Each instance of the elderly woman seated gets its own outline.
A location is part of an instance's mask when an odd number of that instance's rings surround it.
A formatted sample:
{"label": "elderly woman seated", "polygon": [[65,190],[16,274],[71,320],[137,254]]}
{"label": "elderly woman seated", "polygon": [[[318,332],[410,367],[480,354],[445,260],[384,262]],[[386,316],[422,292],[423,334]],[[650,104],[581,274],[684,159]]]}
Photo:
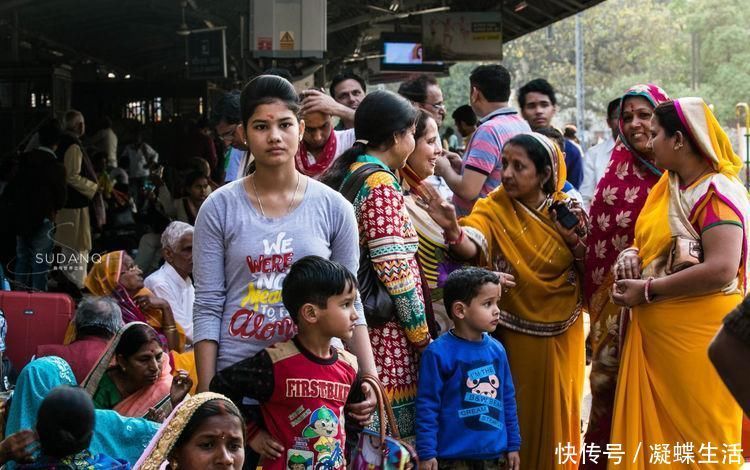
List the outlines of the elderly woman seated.
{"label": "elderly woman seated", "polygon": [[68,362],[78,382],[82,381],[86,377],[106,348],[109,341],[123,325],[121,309],[115,301],[108,297],[87,297],[79,305],[72,322],[75,332],[75,341],[66,345],[51,344],[38,346],[36,352],[36,357],[57,356]]}
{"label": "elderly woman seated", "polygon": [[181,402],[192,386],[192,382],[185,370],[178,370],[176,376],[172,376],[169,355],[164,350],[156,331],[147,324],[140,322],[132,322],[121,329],[112,341],[91,372],[81,385],[91,396],[97,409],[112,409],[124,416],[145,417],[159,422],[168,415],[172,408]]}
{"label": "elderly woman seated", "polygon": [[[125,251],[115,251],[103,255],[100,259],[91,269],[85,281],[85,286],[90,293],[100,296],[108,296],[115,300],[121,309],[123,323],[138,321],[146,323],[156,329],[160,336],[164,337],[170,350],[182,352],[185,344],[185,336],[184,331],[175,320],[171,306],[167,301],[154,295],[151,291],[145,288],[143,274],[140,268]],[[71,333],[69,328],[67,339],[69,339]]]}

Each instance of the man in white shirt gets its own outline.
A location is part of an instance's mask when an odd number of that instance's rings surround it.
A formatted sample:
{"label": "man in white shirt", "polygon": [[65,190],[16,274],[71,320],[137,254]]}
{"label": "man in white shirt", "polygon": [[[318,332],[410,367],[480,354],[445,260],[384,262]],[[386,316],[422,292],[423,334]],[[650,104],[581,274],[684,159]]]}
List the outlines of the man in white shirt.
{"label": "man in white shirt", "polygon": [[101,127],[99,131],[97,131],[88,143],[91,146],[107,154],[107,166],[111,168],[118,168],[118,163],[117,154],[118,140],[117,136],[112,129],[112,123],[109,117],[105,116],[101,120]]}
{"label": "man in white shirt", "polygon": [[184,331],[186,336],[186,345],[191,345],[193,336],[193,306],[195,295],[193,283],[190,277],[193,267],[192,253],[193,237],[193,227],[187,223],[176,221],[169,224],[161,236],[162,254],[165,260],[162,267],[147,277],[144,282],[146,288],[152,291],[156,296],[167,300],[171,307],[176,321]]}
{"label": "man in white shirt", "polygon": [[619,107],[620,99],[618,98],[609,103],[607,109],[607,124],[611,132],[604,141],[590,148],[584,162],[584,173],[583,182],[580,188],[580,192],[583,198],[585,209],[589,210],[598,182],[604,175],[608,165],[618,132],[619,114]]}

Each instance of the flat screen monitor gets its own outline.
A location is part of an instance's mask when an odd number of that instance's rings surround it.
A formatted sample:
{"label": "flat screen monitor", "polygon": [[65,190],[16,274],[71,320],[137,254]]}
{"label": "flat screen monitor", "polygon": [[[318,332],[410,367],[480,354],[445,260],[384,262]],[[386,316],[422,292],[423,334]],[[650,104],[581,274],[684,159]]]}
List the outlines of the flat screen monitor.
{"label": "flat screen monitor", "polygon": [[424,61],[421,34],[403,33],[381,33],[382,50],[381,67],[381,71],[402,71],[425,72],[440,72],[444,70],[446,66],[445,62],[433,61]]}

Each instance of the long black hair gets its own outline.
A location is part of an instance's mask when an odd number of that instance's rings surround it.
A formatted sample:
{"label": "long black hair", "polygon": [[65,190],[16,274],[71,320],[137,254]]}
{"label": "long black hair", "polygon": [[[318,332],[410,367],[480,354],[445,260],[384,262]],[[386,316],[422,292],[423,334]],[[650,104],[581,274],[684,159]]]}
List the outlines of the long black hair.
{"label": "long black hair", "polygon": [[[403,97],[389,91],[380,90],[369,94],[363,99],[355,113],[354,124],[355,134],[358,141],[347,151],[341,155],[323,177],[321,181],[332,188],[338,191],[351,165],[360,156],[366,154],[368,149],[376,149],[385,150],[394,145],[394,136],[405,132],[415,125],[418,115],[417,109]],[[368,143],[363,143],[362,139]]]}
{"label": "long black hair", "polygon": [[415,141],[416,141],[423,137],[426,131],[427,124],[430,119],[435,119],[432,116],[423,110],[419,109],[417,119],[415,125],[415,132],[414,137]]}

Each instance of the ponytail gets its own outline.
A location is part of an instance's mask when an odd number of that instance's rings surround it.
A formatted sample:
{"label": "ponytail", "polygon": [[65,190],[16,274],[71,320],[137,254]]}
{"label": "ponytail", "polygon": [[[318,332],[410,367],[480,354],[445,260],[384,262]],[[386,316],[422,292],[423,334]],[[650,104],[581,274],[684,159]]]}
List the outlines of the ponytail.
{"label": "ponytail", "polygon": [[348,173],[351,166],[360,156],[367,154],[367,145],[362,141],[356,141],[354,145],[337,158],[332,165],[321,178],[321,182],[335,190],[339,191],[344,179]]}
{"label": "ponytail", "polygon": [[394,93],[382,89],[369,94],[364,98],[355,112],[354,127],[357,140],[353,146],[336,159],[334,163],[321,180],[325,184],[338,191],[352,164],[361,156],[367,154],[369,149],[386,150],[393,146],[395,141],[394,136],[407,131],[410,127],[414,126],[418,116],[418,110],[406,99]]}

